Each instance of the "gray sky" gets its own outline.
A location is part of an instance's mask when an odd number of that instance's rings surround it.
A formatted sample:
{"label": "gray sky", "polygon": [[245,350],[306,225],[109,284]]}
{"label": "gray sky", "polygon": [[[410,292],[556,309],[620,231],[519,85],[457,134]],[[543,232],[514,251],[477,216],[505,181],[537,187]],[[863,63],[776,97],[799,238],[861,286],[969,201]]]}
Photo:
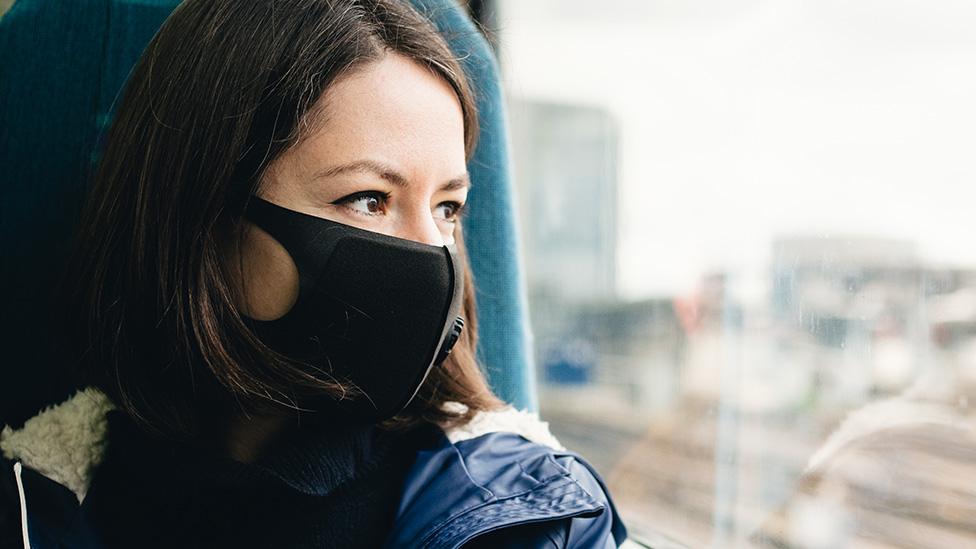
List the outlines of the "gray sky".
{"label": "gray sky", "polygon": [[626,297],[680,293],[693,288],[703,270],[729,269],[748,280],[763,280],[773,237],[797,234],[901,237],[917,242],[926,262],[976,267],[976,32],[976,2],[957,0],[676,0],[664,1],[502,0],[501,56],[508,92],[516,97],[603,106],[621,123],[619,283]]}

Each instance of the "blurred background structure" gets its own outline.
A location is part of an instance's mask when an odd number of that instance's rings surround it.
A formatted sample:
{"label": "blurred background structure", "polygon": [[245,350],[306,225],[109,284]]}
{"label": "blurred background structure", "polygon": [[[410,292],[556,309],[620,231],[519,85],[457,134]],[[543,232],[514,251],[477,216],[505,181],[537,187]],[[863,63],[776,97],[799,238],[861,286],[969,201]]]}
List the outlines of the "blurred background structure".
{"label": "blurred background structure", "polygon": [[976,146],[976,34],[976,5],[956,0],[935,3],[870,0],[611,1],[499,0],[491,24],[506,81],[542,411],[563,443],[589,457],[605,475],[633,534],[653,546],[732,547],[976,547],[976,215],[976,169],[968,159]]}

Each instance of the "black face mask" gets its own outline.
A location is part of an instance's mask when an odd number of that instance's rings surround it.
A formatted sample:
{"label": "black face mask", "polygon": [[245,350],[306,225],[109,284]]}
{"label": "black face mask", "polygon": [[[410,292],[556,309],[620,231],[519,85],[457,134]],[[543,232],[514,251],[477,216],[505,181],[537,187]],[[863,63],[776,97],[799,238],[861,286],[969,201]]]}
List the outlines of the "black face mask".
{"label": "black face mask", "polygon": [[286,315],[272,321],[246,320],[259,338],[269,347],[288,358],[331,376],[337,381],[354,384],[362,394],[334,402],[339,410],[365,420],[378,421],[395,416],[412,400],[431,369],[445,359],[461,333],[463,321],[459,316],[462,304],[462,273],[454,245],[438,247],[376,233],[281,207],[253,196],[244,216],[269,234],[287,250],[297,267],[299,278],[299,294],[296,302]]}

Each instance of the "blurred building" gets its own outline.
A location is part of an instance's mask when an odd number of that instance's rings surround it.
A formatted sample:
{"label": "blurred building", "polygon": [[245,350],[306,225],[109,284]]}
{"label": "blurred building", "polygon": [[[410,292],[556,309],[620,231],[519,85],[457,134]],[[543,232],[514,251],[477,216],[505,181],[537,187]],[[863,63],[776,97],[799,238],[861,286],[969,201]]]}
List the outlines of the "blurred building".
{"label": "blurred building", "polygon": [[511,109],[513,147],[528,286],[533,298],[581,301],[612,298],[616,294],[617,256],[617,202],[618,198],[617,165],[619,129],[607,111],[589,107],[520,100],[514,100]]}
{"label": "blurred building", "polygon": [[670,299],[651,299],[627,303],[617,300],[618,196],[618,166],[619,127],[607,111],[587,106],[518,100],[512,102],[513,140],[521,222],[537,354],[547,406],[578,406],[578,389],[587,390],[587,400],[604,410],[608,407],[626,409],[648,420],[657,412],[669,409],[678,395],[682,331]]}

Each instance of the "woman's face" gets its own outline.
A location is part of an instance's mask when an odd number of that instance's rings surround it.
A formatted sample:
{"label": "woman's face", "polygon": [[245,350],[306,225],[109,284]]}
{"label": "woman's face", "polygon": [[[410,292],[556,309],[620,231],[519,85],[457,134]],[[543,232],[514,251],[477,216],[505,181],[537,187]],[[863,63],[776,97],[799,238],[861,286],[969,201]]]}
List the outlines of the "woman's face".
{"label": "woman's face", "polygon": [[[469,183],[466,171],[463,118],[460,103],[450,85],[428,69],[399,54],[391,54],[363,66],[333,84],[324,95],[310,122],[315,132],[271,163],[258,193],[263,198],[287,208],[380,233],[437,246],[453,243],[459,211],[466,201]],[[284,248],[262,230],[250,224],[241,247],[241,257],[231,254],[231,260],[242,266],[246,303],[242,304],[249,317],[264,320],[278,318],[289,310],[298,296],[298,271]]]}

